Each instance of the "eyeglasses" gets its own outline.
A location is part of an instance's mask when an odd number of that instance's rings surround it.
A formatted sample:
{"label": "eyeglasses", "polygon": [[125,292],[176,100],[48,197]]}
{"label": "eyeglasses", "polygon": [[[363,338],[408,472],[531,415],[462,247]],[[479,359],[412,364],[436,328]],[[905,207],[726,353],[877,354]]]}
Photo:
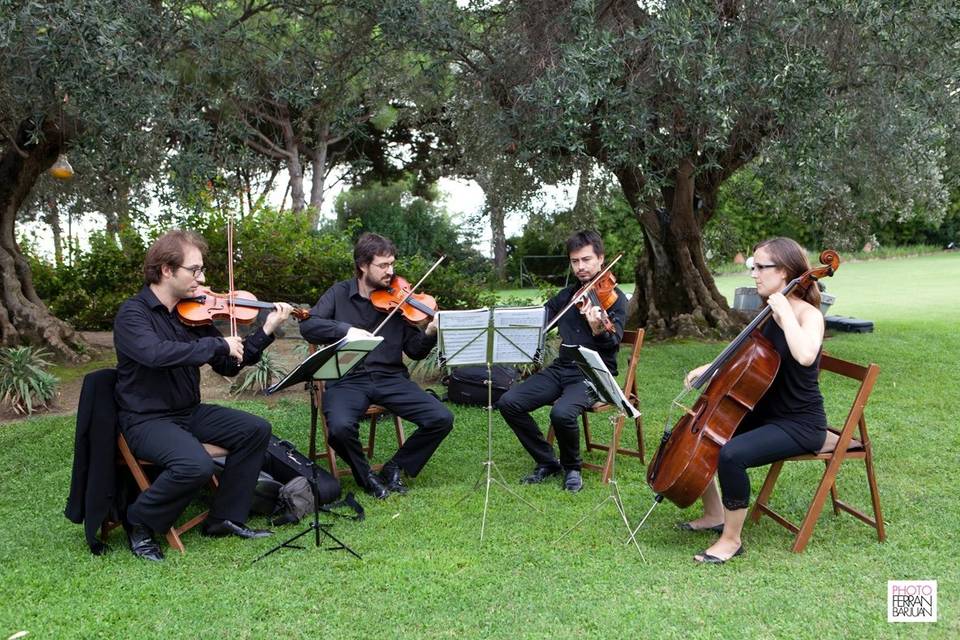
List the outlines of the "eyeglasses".
{"label": "eyeglasses", "polygon": [[764,264],[754,263],[747,266],[747,270],[752,273],[757,271],[761,271],[765,269],[778,267],[781,265],[773,264]]}
{"label": "eyeglasses", "polygon": [[193,278],[198,278],[205,273],[205,268],[202,266],[198,266],[194,265],[188,266],[181,265],[177,268],[181,268],[192,272]]}
{"label": "eyeglasses", "polygon": [[390,261],[388,262],[383,262],[376,264],[370,263],[375,267],[381,270],[386,270],[395,265],[395,261]]}

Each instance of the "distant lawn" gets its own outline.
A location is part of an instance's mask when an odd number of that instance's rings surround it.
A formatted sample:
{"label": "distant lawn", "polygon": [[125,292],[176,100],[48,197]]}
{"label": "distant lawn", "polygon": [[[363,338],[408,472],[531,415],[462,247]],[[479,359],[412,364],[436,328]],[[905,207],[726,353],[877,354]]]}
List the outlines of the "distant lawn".
{"label": "distant lawn", "polygon": [[[575,496],[563,494],[556,485],[514,488],[544,512],[533,511],[494,488],[484,544],[478,542],[483,493],[470,493],[486,453],[486,414],[482,409],[456,407],[456,429],[406,495],[378,502],[362,496],[369,517],[363,523],[337,523],[333,530],[365,557],[359,562],[341,552],[285,550],[251,567],[253,557],[299,529],[283,527],[273,539],[251,542],[205,539],[195,532],[186,533],[187,555],[172,553],[161,567],[134,560],[119,532],[110,539],[116,550],[98,559],[87,552],[81,529],[61,516],[70,478],[74,427],[72,417],[37,418],[0,427],[0,609],[0,639],[25,629],[31,638],[679,638],[960,638],[960,579],[955,542],[960,519],[956,489],[960,484],[960,433],[956,419],[960,304],[960,254],[846,264],[826,285],[837,301],[832,312],[874,320],[877,331],[866,335],[838,334],[828,340],[827,349],[838,357],[880,364],[881,375],[867,411],[889,541],[878,545],[871,529],[851,517],[825,511],[805,554],[791,554],[788,533],[768,519],[744,531],[746,555],[723,567],[696,566],[691,556],[710,544],[710,536],[677,532],[673,523],[696,514],[665,503],[656,509],[639,537],[646,560],[622,544],[624,527],[610,504],[588,518],[582,527],[558,543],[552,541],[608,494],[593,472],[586,472],[586,490]],[[722,345],[675,341],[644,346],[639,373],[648,454],[655,447],[683,372],[714,357]],[[891,625],[886,622],[887,579],[938,579],[940,623]],[[270,419],[276,432],[306,448],[309,413],[305,397],[268,407],[257,401],[232,403]],[[822,467],[810,462],[785,471],[772,501],[792,518],[801,517]],[[616,469],[630,518],[636,523],[652,501],[638,460],[621,459]],[[495,416],[494,458],[509,482],[514,483],[532,465],[499,416]],[[868,504],[862,469],[852,462],[839,478],[840,493],[862,507]],[[832,384],[826,388],[830,417],[838,423],[847,390]],[[744,276],[724,276],[717,282],[725,294],[750,283]],[[381,429],[379,451],[390,451],[390,429]],[[759,484],[766,469],[757,469],[752,478]]]}

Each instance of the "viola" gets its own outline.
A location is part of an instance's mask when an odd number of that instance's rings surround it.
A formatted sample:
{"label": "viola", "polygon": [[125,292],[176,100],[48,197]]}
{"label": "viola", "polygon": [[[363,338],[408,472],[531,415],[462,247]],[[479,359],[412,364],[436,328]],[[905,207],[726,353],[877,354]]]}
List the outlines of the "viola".
{"label": "viola", "polygon": [[[766,306],[756,318],[740,333],[693,383],[692,388],[699,389],[706,383],[706,388],[691,408],[686,410],[672,429],[666,429],[646,476],[648,484],[657,495],[658,502],[664,497],[682,508],[691,505],[704,491],[716,472],[721,448],[732,437],[743,418],[750,413],[772,384],[780,364],[780,357],[771,342],[760,333],[760,328],[772,315],[771,307]],[[839,255],[831,249],[820,254],[820,262],[826,266],[812,269],[788,283],[781,293],[786,296],[796,289],[803,293],[820,278],[833,275],[839,265]]]}
{"label": "viola", "polygon": [[[240,290],[234,291],[232,295],[217,293],[202,286],[195,297],[182,299],[176,306],[177,313],[184,324],[191,326],[205,325],[221,319],[230,320],[239,324],[248,324],[253,323],[261,309],[273,310],[276,306],[272,303],[259,301],[249,292]],[[309,310],[294,308],[292,315],[301,321],[309,317]]]}
{"label": "viola", "polygon": [[370,295],[370,300],[374,307],[385,313],[399,312],[411,324],[418,325],[433,318],[438,309],[437,301],[431,296],[424,293],[412,293],[413,289],[408,281],[395,274],[387,288],[373,290]]}
{"label": "viola", "polygon": [[578,300],[577,305],[582,315],[591,307],[599,307],[601,311],[600,317],[606,331],[610,333],[616,333],[616,328],[609,318],[606,312],[618,299],[618,294],[615,289],[617,281],[612,271],[607,271],[591,285],[586,285],[574,295],[574,299]]}

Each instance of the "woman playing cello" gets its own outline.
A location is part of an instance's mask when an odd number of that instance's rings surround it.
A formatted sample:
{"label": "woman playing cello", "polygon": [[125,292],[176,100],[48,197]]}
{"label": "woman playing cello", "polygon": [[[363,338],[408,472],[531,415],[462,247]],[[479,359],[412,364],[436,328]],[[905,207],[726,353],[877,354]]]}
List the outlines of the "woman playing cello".
{"label": "woman playing cello", "polygon": [[[758,294],[771,308],[773,319],[763,325],[762,332],[779,353],[781,362],[772,384],[753,410],[743,420],[730,440],[721,448],[716,476],[721,488],[711,481],[702,497],[704,515],[694,521],[679,523],[679,528],[690,531],[709,530],[722,533],[713,545],[693,557],[699,563],[719,564],[743,553],[741,531],[748,512],[750,484],[746,470],[790,457],[819,450],[825,441],[826,417],[818,381],[819,363],[824,331],[824,318],[819,309],[820,295],[816,286],[809,286],[804,295],[797,290],[786,297],[781,292],[788,282],[811,269],[805,252],[794,240],[780,237],[764,241],[755,247],[750,272],[757,285]],[[689,372],[684,383],[690,386],[710,365],[705,365]]]}

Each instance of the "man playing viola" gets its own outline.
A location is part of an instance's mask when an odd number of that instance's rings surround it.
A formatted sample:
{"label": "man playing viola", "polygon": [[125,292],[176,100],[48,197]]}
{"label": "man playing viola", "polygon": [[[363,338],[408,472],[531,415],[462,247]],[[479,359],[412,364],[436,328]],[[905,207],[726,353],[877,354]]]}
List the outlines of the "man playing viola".
{"label": "man playing viola", "polygon": [[136,556],[157,562],[164,557],[152,534],[166,531],[211,477],[215,466],[201,443],[215,444],[228,450],[221,481],[203,530],[205,535],[256,538],[270,535],[270,531],[252,530],[245,526],[271,431],[268,421],[240,410],[200,403],[200,366],[208,364],[221,375],[235,376],[243,366],[256,363],[274,338],[274,330],[291,314],[292,306],[279,302],[261,327],[244,339],[235,336],[225,337],[212,325],[189,326],[181,322],[174,308],[181,299],[194,297],[204,280],[205,240],[191,231],[173,230],[158,238],[146,253],[144,265],[145,284],[139,293],[122,304],[114,321],[114,340],[118,363],[115,395],[120,427],[135,456],[163,467],[154,482],[126,509],[131,550]]}
{"label": "man playing viola", "polygon": [[[437,342],[436,317],[423,328],[412,326],[397,312],[377,332],[384,339],[360,364],[341,379],[327,383],[323,406],[330,445],[348,464],[358,485],[375,498],[384,499],[391,493],[406,493],[407,488],[401,476],[415,477],[422,469],[441,442],[452,429],[453,415],[441,402],[411,381],[402,354],[416,360],[426,357]],[[389,239],[373,233],[363,233],[354,247],[356,277],[335,284],[326,291],[311,310],[311,317],[300,324],[301,335],[313,344],[336,342],[345,336],[368,337],[388,316],[370,301],[372,291],[389,287],[394,276],[396,249]],[[379,405],[403,419],[413,422],[418,428],[384,465],[379,475],[372,471],[359,439],[359,420],[371,404]]]}
{"label": "man playing viola", "polygon": [[[537,464],[534,470],[520,481],[526,484],[539,484],[549,477],[563,473],[563,488],[574,493],[582,488],[578,417],[596,402],[589,392],[583,374],[572,360],[558,357],[553,363],[521,384],[510,389],[497,401],[497,407],[524,447]],[[605,312],[614,331],[608,330],[604,322],[604,309],[588,303],[581,311],[574,305],[561,316],[557,324],[563,344],[588,347],[598,353],[612,374],[617,374],[617,354],[622,337],[627,305],[625,295],[617,288],[615,301]],[[572,234],[566,244],[571,268],[577,279],[576,283],[563,289],[546,303],[548,323],[568,305],[574,295],[603,269],[604,255],[603,241],[596,231],[586,230]],[[560,453],[559,460],[529,412],[551,403],[550,420],[555,432]]]}

